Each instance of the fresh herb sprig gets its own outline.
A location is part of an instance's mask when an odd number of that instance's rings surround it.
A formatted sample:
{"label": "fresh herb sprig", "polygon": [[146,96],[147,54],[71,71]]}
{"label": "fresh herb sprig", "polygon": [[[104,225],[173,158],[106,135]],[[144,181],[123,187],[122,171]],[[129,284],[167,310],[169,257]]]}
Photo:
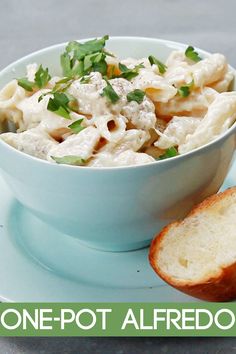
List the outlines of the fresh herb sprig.
{"label": "fresh herb sprig", "polygon": [[92,71],[97,71],[104,75],[106,74],[107,70],[107,64],[105,60],[106,56],[109,55],[104,49],[106,42],[110,37],[107,35],[99,39],[96,39],[88,41],[84,43],[80,43],[75,41],[69,42],[64,53],[61,56],[61,64],[64,76],[68,77],[72,77],[76,76],[81,77],[88,74]]}
{"label": "fresh herb sprig", "polygon": [[134,78],[139,75],[139,69],[144,68],[143,62],[135,66],[134,68],[130,69],[125,65],[121,63],[119,63],[119,68],[121,72],[121,74],[115,77],[119,78],[123,78],[129,81],[133,79]]}
{"label": "fresh herb sprig", "polygon": [[42,94],[38,99],[39,103],[45,96],[50,95],[51,95],[48,102],[47,106],[47,110],[48,110],[66,119],[71,119],[70,114],[73,111],[78,111],[78,104],[76,98],[71,95],[65,92],[65,88],[60,90],[60,87],[58,83],[56,83],[56,84],[52,90]]}
{"label": "fresh herb sprig", "polygon": [[[70,119],[70,112],[74,110],[73,107],[76,101],[73,97],[65,92],[75,80],[80,79],[81,83],[88,83],[90,79],[87,75],[92,71],[99,71],[102,75],[106,75],[107,71],[107,64],[105,60],[106,55],[111,55],[104,50],[105,44],[109,37],[105,36],[101,38],[88,41],[84,43],[80,43],[75,41],[69,42],[64,53],[61,56],[61,65],[63,73],[65,77],[57,82],[52,90],[40,96],[38,101],[40,102],[44,96],[49,94],[53,96],[49,100],[47,107],[47,109],[67,119]],[[41,72],[37,77],[40,82],[43,81],[44,77]],[[22,83],[30,89],[31,89],[31,84],[27,82]],[[72,126],[72,130],[76,130],[81,129],[77,126]]]}
{"label": "fresh herb sprig", "polygon": [[74,81],[74,79],[69,77],[66,77],[56,82],[54,86],[52,91],[55,92],[65,92],[70,86]]}
{"label": "fresh herb sprig", "polygon": [[62,92],[55,92],[51,95],[53,95],[53,97],[50,97],[48,102],[47,109],[52,112],[66,119],[71,119],[70,114],[71,110],[72,111],[69,105],[69,103],[73,100],[68,95]]}
{"label": "fresh herb sprig", "polygon": [[195,62],[198,62],[202,60],[202,59],[199,55],[197,51],[195,51],[194,47],[190,46],[189,45],[185,51],[185,56],[189,59]]}
{"label": "fresh herb sprig", "polygon": [[26,90],[30,92],[31,92],[36,88],[40,89],[46,86],[49,81],[50,81],[51,77],[49,73],[48,68],[44,69],[41,64],[35,74],[34,81],[30,81],[27,77],[21,78],[16,81],[18,81],[18,85],[22,87]]}
{"label": "fresh herb sprig", "polygon": [[27,91],[32,92],[35,86],[35,82],[30,81],[25,77],[23,78],[17,79],[18,83],[18,85],[25,89]]}
{"label": "fresh herb sprig", "polygon": [[68,128],[70,128],[73,132],[73,133],[77,134],[84,129],[86,128],[82,126],[81,123],[83,122],[83,118],[81,119],[77,120],[68,126]]}
{"label": "fresh herb sprig", "polygon": [[158,68],[160,73],[163,74],[166,72],[167,68],[167,66],[155,57],[152,55],[151,54],[148,58],[149,61],[151,65],[155,65],[153,64],[157,65]]}
{"label": "fresh herb sprig", "polygon": [[108,100],[109,101],[114,104],[121,98],[119,96],[113,88],[111,84],[107,81],[106,80],[107,85],[103,90],[101,94],[102,97],[106,97]]}
{"label": "fresh herb sprig", "polygon": [[194,85],[194,81],[193,79],[190,83],[182,86],[177,90],[179,95],[184,98],[188,97],[191,92],[191,88],[192,89]]}
{"label": "fresh herb sprig", "polygon": [[136,89],[132,91],[127,94],[127,101],[129,102],[134,101],[138,103],[139,104],[141,104],[143,101],[145,94],[145,92],[139,89]]}

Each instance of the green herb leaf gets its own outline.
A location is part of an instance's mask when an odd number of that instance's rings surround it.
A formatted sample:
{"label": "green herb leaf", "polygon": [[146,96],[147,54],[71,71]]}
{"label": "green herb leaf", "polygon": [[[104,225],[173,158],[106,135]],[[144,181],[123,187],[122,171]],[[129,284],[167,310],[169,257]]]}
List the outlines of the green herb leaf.
{"label": "green herb leaf", "polygon": [[119,68],[122,73],[117,77],[123,78],[130,81],[131,80],[139,74],[139,69],[144,67],[142,63],[137,65],[132,69],[129,69],[128,67],[121,63],[119,63]]}
{"label": "green herb leaf", "polygon": [[78,133],[84,129],[86,128],[84,127],[82,127],[81,124],[83,120],[83,119],[84,118],[80,119],[74,122],[68,126],[74,133]]}
{"label": "green herb leaf", "polygon": [[34,83],[33,81],[29,81],[26,77],[17,80],[19,85],[20,86],[24,88],[26,90],[32,92],[35,87],[42,89],[48,82],[51,78],[50,74],[49,76],[48,68],[44,69],[43,68],[41,64],[40,66],[35,75]]}
{"label": "green herb leaf", "polygon": [[107,35],[99,39],[95,39],[88,41],[84,43],[80,43],[75,41],[69,43],[66,48],[67,53],[71,53],[72,52],[74,53],[74,57],[78,60],[82,60],[85,56],[98,52],[102,51],[104,47],[106,42],[109,38],[109,36]]}
{"label": "green herb leaf", "polygon": [[98,62],[95,61],[93,64],[93,71],[99,72],[103,75],[106,75],[107,71],[107,64],[105,60],[105,59],[106,58],[102,59]]}
{"label": "green herb leaf", "polygon": [[159,155],[159,159],[165,159],[177,156],[178,154],[178,152],[175,147],[170,147],[172,148],[168,148],[164,154],[160,156]]}
{"label": "green herb leaf", "polygon": [[[72,78],[66,77],[56,82],[52,90],[42,94],[40,96],[38,99],[38,103],[39,102],[47,95],[57,93],[62,93],[68,89],[71,84],[72,84],[73,80]],[[67,94],[65,94],[69,97],[71,95]],[[74,98],[73,99],[74,101]]]}
{"label": "green herb leaf", "polygon": [[80,77],[86,74],[86,72],[84,70],[84,62],[82,61],[78,61],[80,62],[76,62],[72,69],[71,73],[72,77]]}
{"label": "green herb leaf", "polygon": [[107,64],[105,60],[105,54],[101,52],[99,52],[97,53],[85,56],[84,61],[84,73],[88,73],[91,71],[95,71],[99,72],[103,75],[105,75],[107,71]]}
{"label": "green herb leaf", "polygon": [[66,119],[70,119],[70,115],[68,110],[67,110],[63,107],[62,106],[58,106],[55,102],[54,99],[50,98],[48,104],[47,108],[48,110],[53,112],[58,115]]}
{"label": "green herb leaf", "polygon": [[73,51],[75,52],[75,57],[79,60],[83,59],[86,55],[92,54],[98,52],[99,52],[104,48],[106,41],[110,38],[107,35],[99,39],[93,39],[84,43],[78,43],[78,41],[76,46],[74,42],[73,48],[77,48]]}
{"label": "green herb leaf", "polygon": [[67,45],[65,51],[66,49],[66,53],[73,53],[77,51],[80,47],[81,44],[79,42],[75,41],[70,41]]}
{"label": "green herb leaf", "polygon": [[66,52],[61,55],[61,64],[64,75],[70,77],[76,76],[80,77],[84,75],[88,74],[92,71],[97,71],[104,75],[106,74],[107,70],[107,64],[105,60],[107,54],[104,49],[106,41],[109,37],[105,35],[103,38],[91,40],[84,43],[80,43],[75,41],[69,42],[66,48]]}
{"label": "green herb leaf", "polygon": [[119,63],[119,67],[120,71],[124,73],[125,72],[127,72],[131,70],[125,65],[121,63]]}
{"label": "green herb leaf", "polygon": [[178,90],[179,95],[184,98],[185,97],[189,96],[190,92],[189,86],[181,86]]}
{"label": "green herb leaf", "polygon": [[73,79],[69,77],[66,77],[56,82],[54,87],[53,88],[53,93],[56,92],[63,92],[67,90],[72,83],[73,81]]}
{"label": "green herb leaf", "polygon": [[61,157],[51,156],[51,158],[58,164],[63,164],[74,165],[78,166],[83,165],[86,161],[80,157],[79,156],[70,155]]}
{"label": "green herb leaf", "polygon": [[201,59],[202,61],[202,59],[192,46],[188,46],[185,52],[185,56],[189,59],[195,62],[199,62]]}
{"label": "green herb leaf", "polygon": [[88,76],[84,76],[80,79],[80,83],[84,84],[88,84],[90,82],[91,78]]}
{"label": "green herb leaf", "polygon": [[182,97],[184,98],[189,96],[189,95],[191,91],[191,89],[194,85],[194,80],[192,80],[192,82],[183,86],[182,85],[179,89],[178,87],[178,94]]}
{"label": "green herb leaf", "polygon": [[22,78],[17,80],[18,81],[18,85],[25,89],[26,90],[30,92],[32,92],[34,87],[35,87],[35,83],[31,81],[30,81],[26,78]]}
{"label": "green herb leaf", "polygon": [[68,105],[70,101],[70,100],[66,94],[64,93],[55,92],[53,93],[53,97],[54,98],[50,97],[47,107],[48,110],[53,112],[60,116],[67,119],[71,119],[70,116],[70,109]]}
{"label": "green herb leaf", "polygon": [[[115,55],[114,54],[110,52],[105,49],[103,49],[103,53],[104,52],[106,56],[115,57]],[[109,38],[108,37],[108,39],[109,39]]]}
{"label": "green herb leaf", "polygon": [[35,83],[37,86],[37,87],[41,89],[41,88],[45,87],[51,78],[50,74],[49,76],[48,68],[44,69],[43,68],[41,64],[40,66],[36,73],[35,74]]}
{"label": "green herb leaf", "polygon": [[142,103],[143,100],[145,95],[145,92],[139,89],[135,89],[134,91],[130,92],[127,94],[127,98],[128,102],[134,101],[138,103],[138,104]]}
{"label": "green herb leaf", "polygon": [[104,88],[102,93],[101,96],[105,97],[112,103],[116,103],[120,98],[113,88],[111,84],[107,81],[107,86]]}
{"label": "green herb leaf", "polygon": [[63,75],[69,77],[72,75],[71,61],[70,57],[68,53],[63,53],[60,57],[60,59]]}
{"label": "green herb leaf", "polygon": [[152,55],[151,54],[148,58],[151,65],[155,64],[156,66],[157,64],[160,73],[163,74],[166,72],[167,68],[167,66],[163,63],[157,59],[157,58]]}
{"label": "green herb leaf", "polygon": [[93,63],[94,61],[97,55],[98,54],[90,54],[92,55],[88,55],[84,57],[84,71],[88,71],[91,67],[92,69]]}

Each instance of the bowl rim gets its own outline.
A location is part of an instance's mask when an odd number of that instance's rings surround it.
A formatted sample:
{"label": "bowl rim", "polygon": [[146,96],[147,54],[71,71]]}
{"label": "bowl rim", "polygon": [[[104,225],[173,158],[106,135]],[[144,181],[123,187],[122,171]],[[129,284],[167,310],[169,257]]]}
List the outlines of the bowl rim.
{"label": "bowl rim", "polygon": [[[139,169],[146,168],[152,166],[168,164],[173,163],[170,161],[176,161],[192,157],[200,152],[212,147],[227,138],[232,134],[236,134],[236,121],[233,125],[222,134],[215,139],[206,144],[186,153],[172,157],[168,159],[158,160],[148,163],[138,165],[118,166],[106,166],[102,167],[84,166],[79,166],[53,163],[28,154],[16,149],[1,139],[0,140],[0,146],[4,147],[26,159],[47,165],[48,166],[53,166],[50,168],[59,168],[83,170],[104,171]],[[189,47],[187,46],[189,45],[181,42],[152,37],[132,36],[109,36],[109,40],[116,41],[126,40],[130,41],[139,40],[169,45],[177,49]],[[36,55],[45,53],[51,50],[62,48],[67,45],[68,42],[56,43],[58,44],[51,45],[30,53],[16,60],[0,70],[0,80],[3,75],[10,70],[15,68],[15,66],[21,65],[24,61]],[[194,48],[206,57],[212,53],[197,47],[195,45]],[[75,39],[78,41],[83,42],[94,39],[90,37],[83,39]],[[234,80],[236,80],[236,69],[229,65],[234,74]]]}

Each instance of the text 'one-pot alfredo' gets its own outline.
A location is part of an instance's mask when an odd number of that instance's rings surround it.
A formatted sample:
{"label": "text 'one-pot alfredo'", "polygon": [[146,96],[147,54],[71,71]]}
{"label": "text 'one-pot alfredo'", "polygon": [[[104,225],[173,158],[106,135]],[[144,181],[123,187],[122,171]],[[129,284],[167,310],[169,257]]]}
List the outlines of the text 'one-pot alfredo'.
{"label": "text 'one-pot alfredo'", "polygon": [[12,80],[0,92],[0,113],[1,131],[8,131],[0,135],[2,140],[19,150],[31,155],[54,163],[97,167],[106,166],[123,166],[144,164],[186,153],[211,141],[226,131],[236,121],[236,92],[227,92],[234,77],[223,54],[213,54],[203,60],[193,47],[189,46],[185,51],[173,51],[164,64],[150,53],[149,58],[135,59],[131,58],[120,60],[104,48],[108,35],[100,39],[91,40],[84,43],[70,42],[61,56],[62,77],[51,77],[48,69],[34,63],[27,66],[27,77]]}

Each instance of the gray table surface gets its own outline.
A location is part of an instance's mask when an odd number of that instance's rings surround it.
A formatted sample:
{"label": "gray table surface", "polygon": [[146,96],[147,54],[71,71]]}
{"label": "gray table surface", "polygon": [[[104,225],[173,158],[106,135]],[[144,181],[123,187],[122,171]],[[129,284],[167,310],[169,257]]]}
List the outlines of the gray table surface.
{"label": "gray table surface", "polygon": [[[211,51],[218,51],[224,53],[228,58],[230,63],[234,66],[236,59],[236,0],[124,0],[76,0],[0,0],[0,46],[1,50],[0,61],[0,69],[21,56],[49,45],[74,39],[99,36],[104,34],[117,35],[130,35],[156,37],[184,42]],[[46,338],[0,338],[0,354],[21,353],[77,353],[126,354],[179,353],[184,354],[191,353],[236,353],[236,338],[191,338],[187,339],[175,338]]]}

